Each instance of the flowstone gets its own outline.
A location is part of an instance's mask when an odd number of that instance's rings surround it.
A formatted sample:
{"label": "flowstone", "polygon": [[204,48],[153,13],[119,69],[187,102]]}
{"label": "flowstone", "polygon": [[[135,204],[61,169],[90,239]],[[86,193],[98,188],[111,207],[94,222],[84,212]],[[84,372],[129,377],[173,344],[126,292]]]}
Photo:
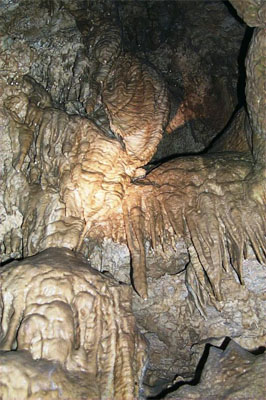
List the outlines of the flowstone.
{"label": "flowstone", "polygon": [[[107,2],[10,0],[3,3],[4,18],[0,18],[0,117],[1,141],[0,245],[2,261],[24,257],[25,261],[2,267],[2,324],[3,396],[39,398],[45,390],[48,397],[64,395],[106,398],[131,398],[138,395],[145,358],[144,344],[136,329],[131,312],[129,283],[135,288],[133,310],[140,328],[150,343],[150,356],[146,382],[152,386],[160,379],[170,382],[177,373],[190,378],[207,341],[229,336],[251,350],[264,344],[264,274],[260,264],[265,263],[265,90],[265,44],[264,1],[248,0],[249,8],[244,10],[238,0],[232,0],[248,23],[255,27],[247,58],[247,99],[248,121],[244,111],[235,117],[231,130],[207,152],[206,147],[217,132],[224,128],[236,104],[237,68],[235,46],[239,49],[245,26],[234,19],[223,2],[194,2],[192,8],[181,1],[176,3],[180,21],[184,15],[187,25],[181,32],[174,20],[167,40],[157,36],[157,25],[170,25],[171,11],[149,23],[137,18],[149,32],[154,52],[146,57],[146,51],[131,51],[129,44],[131,36],[137,44],[139,39],[128,23],[123,27],[121,15],[129,19],[131,2],[121,8],[123,2]],[[176,145],[169,150],[157,149],[161,139],[171,133],[175,134],[184,123],[180,152],[206,150],[205,154],[180,157],[159,165],[147,164],[175,152]],[[154,19],[159,2],[140,2]],[[103,275],[90,269],[86,261],[74,252],[90,258],[95,268],[108,274]],[[135,2],[131,7],[140,17],[143,9]],[[224,34],[220,47],[220,34],[216,38],[217,25]],[[238,36],[231,46],[226,39],[233,37]],[[182,32],[189,37],[179,41]],[[73,373],[80,385],[72,382]],[[162,71],[169,68],[168,79]],[[88,386],[83,390],[84,375]],[[203,40],[202,52],[197,54]],[[17,376],[11,372],[18,367]],[[25,258],[43,252],[30,259]]]}
{"label": "flowstone", "polygon": [[69,398],[134,399],[140,395],[142,375],[146,361],[146,344],[137,330],[131,308],[131,290],[129,286],[120,284],[113,279],[93,270],[82,256],[78,256],[67,249],[52,248],[35,256],[2,268],[0,276],[1,284],[1,318],[0,349],[6,352],[0,351],[1,374],[0,397],[4,399],[37,399],[44,394],[44,398]]}

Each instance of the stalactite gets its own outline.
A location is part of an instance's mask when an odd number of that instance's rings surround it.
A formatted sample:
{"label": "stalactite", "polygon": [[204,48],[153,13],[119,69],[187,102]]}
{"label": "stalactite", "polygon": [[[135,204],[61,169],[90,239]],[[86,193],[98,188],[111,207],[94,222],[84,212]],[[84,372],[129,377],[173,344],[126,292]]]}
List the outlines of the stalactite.
{"label": "stalactite", "polygon": [[[173,244],[176,237],[184,236],[191,256],[190,270],[194,269],[194,278],[190,280],[190,290],[197,292],[206,290],[210,299],[221,301],[222,297],[220,284],[224,271],[230,272],[230,264],[243,282],[242,263],[249,241],[261,263],[265,259],[262,219],[263,207],[258,205],[262,203],[264,194],[261,185],[258,192],[253,184],[253,201],[248,193],[247,175],[252,176],[253,163],[247,156],[235,153],[182,158],[164,164],[151,171],[145,179],[145,171],[142,167],[151,159],[162,136],[163,130],[167,123],[169,108],[166,85],[159,77],[156,71],[133,56],[121,50],[120,29],[95,23],[88,50],[94,56],[91,64],[87,64],[85,55],[81,52],[74,65],[75,73],[89,74],[90,95],[85,106],[88,114],[94,114],[98,105],[105,111],[112,132],[106,136],[106,130],[89,118],[71,115],[52,107],[52,101],[47,92],[28,75],[11,82],[4,105],[10,116],[10,136],[17,150],[13,163],[25,182],[25,203],[19,206],[23,216],[24,255],[31,255],[54,244],[82,251],[86,237],[101,239],[107,237],[127,243],[131,253],[134,285],[141,297],[147,298],[145,241],[149,238],[155,251],[160,246],[164,251],[164,241],[170,237]],[[240,140],[239,150],[245,151],[249,148]],[[200,293],[194,296],[203,309]],[[6,206],[10,208],[7,187],[6,192]],[[179,111],[184,114],[186,101]],[[247,212],[253,210],[252,220]]]}
{"label": "stalactite", "polygon": [[133,283],[138,294],[146,300],[148,294],[147,293],[146,266],[145,243],[145,237],[144,233],[145,225],[145,217],[143,211],[141,207],[141,198],[136,199],[131,197],[127,197],[129,198],[123,202],[123,213],[126,236],[127,243],[132,257]]}
{"label": "stalactite", "polygon": [[243,155],[235,153],[228,154],[224,153],[220,155],[190,158],[181,158],[164,164],[153,171],[137,184],[133,190],[131,187],[127,195],[130,201],[126,200],[126,207],[123,209],[127,228],[127,240],[133,258],[134,282],[138,282],[143,275],[142,271],[145,267],[145,259],[140,266],[144,249],[145,239],[149,238],[156,250],[158,243],[158,235],[163,238],[168,232],[177,239],[180,235],[185,238],[190,256],[189,274],[187,272],[187,281],[190,292],[194,292],[193,296],[202,314],[207,297],[204,292],[208,295],[209,300],[218,307],[222,300],[221,285],[221,280],[224,273],[230,273],[232,267],[239,277],[240,283],[244,284],[242,268],[247,246],[251,245],[258,259],[262,263],[266,261],[266,251],[264,239],[265,227],[263,217],[265,209],[246,195],[247,177],[252,167],[251,159]]}

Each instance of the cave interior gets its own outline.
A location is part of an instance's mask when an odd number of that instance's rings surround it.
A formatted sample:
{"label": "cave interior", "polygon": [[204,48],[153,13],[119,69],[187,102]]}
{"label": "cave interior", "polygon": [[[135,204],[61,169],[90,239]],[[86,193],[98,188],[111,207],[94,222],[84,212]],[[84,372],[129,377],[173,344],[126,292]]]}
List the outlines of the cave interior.
{"label": "cave interior", "polygon": [[266,0],[148,0],[76,0],[2,0],[0,7],[0,221],[0,294],[0,396],[3,400],[20,399],[210,399],[262,399],[265,395],[265,285],[266,275],[265,212],[266,62]]}

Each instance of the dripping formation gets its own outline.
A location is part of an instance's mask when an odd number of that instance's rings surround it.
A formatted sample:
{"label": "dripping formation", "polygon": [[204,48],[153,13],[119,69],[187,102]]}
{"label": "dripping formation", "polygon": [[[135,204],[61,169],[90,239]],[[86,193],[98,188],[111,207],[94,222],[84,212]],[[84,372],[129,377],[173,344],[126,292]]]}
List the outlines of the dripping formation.
{"label": "dripping formation", "polygon": [[[222,298],[220,287],[223,271],[230,273],[230,264],[237,274],[240,281],[243,285],[242,270],[243,259],[247,256],[247,249],[250,243],[258,259],[262,264],[266,261],[265,256],[266,252],[264,238],[265,232],[264,207],[249,197],[249,182],[246,178],[250,174],[252,166],[252,159],[246,155],[238,153],[221,154],[182,158],[166,163],[154,170],[134,188],[130,188],[125,199],[126,207],[124,214],[127,228],[128,242],[133,260],[133,267],[137,271],[145,267],[145,239],[150,238],[154,251],[160,241],[163,247],[164,238],[168,233],[175,238],[184,237],[189,251],[190,263],[187,267],[186,279],[188,288],[193,294],[202,314],[207,297],[216,305]],[[137,274],[143,278],[139,285],[142,294],[146,295],[146,287],[143,279],[145,272]]]}
{"label": "dripping formation", "polygon": [[[42,0],[10,1],[0,6],[5,18],[0,18],[0,171],[0,246],[2,266],[0,273],[0,395],[3,399],[72,398],[128,399],[154,397],[180,398],[179,393],[169,392],[191,380],[201,356],[213,345],[212,363],[205,368],[207,383],[202,395],[233,390],[233,394],[263,392],[263,376],[257,369],[264,358],[242,352],[244,348],[261,350],[265,343],[263,290],[265,254],[265,113],[263,108],[265,97],[265,5],[259,0],[247,0],[251,8],[243,7],[242,0],[232,0],[239,13],[254,30],[238,20],[227,2],[150,2]],[[226,362],[217,364],[230,337],[239,345],[229,344]],[[239,48],[243,62],[247,52],[247,38],[251,39],[245,67],[240,72]],[[184,385],[183,397],[198,390],[195,386]],[[240,100],[237,85],[241,76],[240,88],[243,92]],[[244,72],[246,72],[246,97],[244,93]],[[252,374],[251,364],[257,365]],[[246,99],[246,107],[239,108]]]}
{"label": "dripping formation", "polygon": [[[242,263],[250,242],[260,262],[265,262],[263,207],[264,190],[260,182],[262,158],[255,141],[262,142],[254,136],[254,157],[241,153],[223,153],[181,158],[159,166],[147,175],[143,167],[151,160],[164,131],[170,132],[172,128],[195,116],[186,106],[186,102],[179,108],[183,118],[178,114],[169,122],[169,100],[166,86],[155,70],[132,55],[122,51],[120,33],[117,28],[107,23],[99,26],[96,22],[90,43],[92,56],[91,66],[84,53],[80,53],[74,67],[77,73],[89,66],[88,89],[84,88],[80,96],[87,114],[83,117],[62,111],[53,106],[50,96],[32,77],[25,75],[7,85],[5,108],[10,116],[12,142],[18,142],[13,162],[14,171],[10,174],[5,195],[6,208],[9,208],[9,189],[16,173],[23,182],[25,201],[19,205],[23,215],[22,231],[23,241],[23,256],[28,256],[55,245],[86,252],[86,238],[101,240],[107,236],[118,242],[126,242],[130,250],[133,270],[133,283],[137,292],[144,298],[148,296],[145,262],[145,241],[150,240],[155,251],[158,242],[163,247],[165,235],[185,238],[191,261],[187,267],[187,286],[203,315],[204,305],[208,298],[215,303],[222,299],[220,288],[223,271],[229,272],[231,264],[242,284]],[[228,150],[223,144],[215,151]],[[104,117],[97,123],[99,111]]]}

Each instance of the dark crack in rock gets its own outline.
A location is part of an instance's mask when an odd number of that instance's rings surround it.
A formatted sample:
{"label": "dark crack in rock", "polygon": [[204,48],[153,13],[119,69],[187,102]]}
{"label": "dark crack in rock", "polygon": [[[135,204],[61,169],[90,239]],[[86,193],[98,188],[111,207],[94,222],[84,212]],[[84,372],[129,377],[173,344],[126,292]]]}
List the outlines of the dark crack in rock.
{"label": "dark crack in rock", "polygon": [[200,376],[200,381],[194,386],[186,384],[179,389],[165,396],[162,398],[179,400],[194,399],[207,399],[228,400],[249,399],[260,400],[264,398],[265,394],[265,377],[266,359],[265,354],[255,355],[247,351],[231,340],[224,350],[213,346],[206,346],[205,357],[207,356],[207,360]]}

